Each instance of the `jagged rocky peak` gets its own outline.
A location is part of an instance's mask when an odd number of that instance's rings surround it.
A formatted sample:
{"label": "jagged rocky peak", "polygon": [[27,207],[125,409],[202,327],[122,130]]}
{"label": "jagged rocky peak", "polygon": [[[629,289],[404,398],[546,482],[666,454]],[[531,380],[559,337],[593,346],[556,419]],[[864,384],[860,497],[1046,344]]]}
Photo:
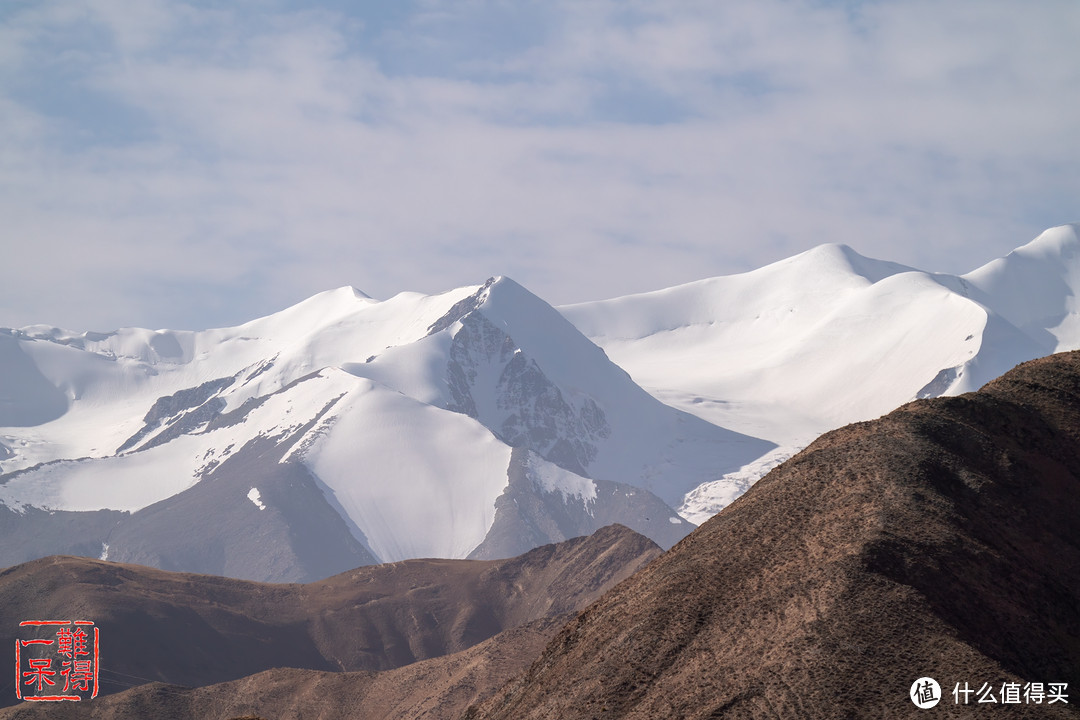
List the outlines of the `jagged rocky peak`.
{"label": "jagged rocky peak", "polygon": [[487,292],[491,286],[502,278],[492,277],[487,280],[477,291],[454,304],[445,314],[428,327],[428,335],[433,335],[450,327],[456,322],[461,321],[480,307],[487,298]]}
{"label": "jagged rocky peak", "polygon": [[511,336],[482,314],[472,312],[463,319],[450,347],[447,370],[451,398],[447,408],[478,418],[512,446],[529,448],[565,468],[584,474],[589,463],[596,455],[595,441],[610,436],[610,429],[603,411],[592,397],[570,398],[546,375],[535,359],[518,345]]}
{"label": "jagged rocky peak", "polygon": [[[445,407],[478,419],[511,446],[527,448],[566,469],[587,476],[589,463],[596,458],[598,441],[610,436],[611,430],[604,411],[594,398],[583,392],[570,396],[545,370],[566,363],[562,357],[553,362],[551,344],[560,339],[537,333],[531,325],[540,322],[560,335],[572,337],[578,342],[565,342],[555,352],[572,355],[576,349],[606,361],[606,357],[546,303],[509,278],[493,277],[468,297],[461,300],[429,328],[429,335],[447,330],[453,333],[446,364],[449,395]],[[548,357],[538,363],[537,355]]]}

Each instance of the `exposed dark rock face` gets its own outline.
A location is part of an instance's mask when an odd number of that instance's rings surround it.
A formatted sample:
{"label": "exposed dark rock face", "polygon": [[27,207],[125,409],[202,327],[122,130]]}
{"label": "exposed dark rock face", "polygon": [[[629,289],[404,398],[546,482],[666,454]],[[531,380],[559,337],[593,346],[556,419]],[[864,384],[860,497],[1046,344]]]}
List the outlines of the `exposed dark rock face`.
{"label": "exposed dark rock face", "polygon": [[468,415],[475,418],[480,415],[472,394],[477,378],[477,367],[483,363],[504,367],[513,357],[516,346],[510,337],[481,315],[471,314],[461,319],[462,326],[455,335],[450,347],[447,374],[451,396],[448,409]]}
{"label": "exposed dark rock face", "polygon": [[851,718],[922,717],[907,695],[912,682],[923,675],[937,679],[945,693],[937,714],[964,718],[977,708],[954,705],[953,687],[991,685],[999,701],[1003,682],[1068,683],[1071,704],[996,704],[986,714],[1004,717],[1077,717],[1080,688],[1080,352],[1028,362],[971,395],[913,402],[882,418],[832,431],[781,467],[659,559],[603,597],[565,627],[527,673],[469,712],[469,718]]}
{"label": "exposed dark rock face", "polygon": [[433,335],[447,328],[479,308],[483,303],[487,290],[498,280],[492,276],[473,294],[457,302],[437,321],[428,327],[427,335]]}
{"label": "exposed dark rock face", "polygon": [[234,383],[235,377],[225,377],[203,383],[199,386],[185,389],[171,395],[158,398],[143,418],[144,426],[117,448],[117,453],[123,452],[139,444],[145,438],[163,425],[168,427],[152,439],[141,450],[162,444],[192,431],[214,419],[226,405],[224,399],[212,397]]}
{"label": "exposed dark rock face", "polygon": [[[508,334],[479,313],[473,312],[460,319],[462,324],[451,343],[447,373],[451,397],[447,408],[479,419],[511,446],[528,448],[546,459],[578,474],[588,476],[588,465],[597,456],[597,442],[610,436],[610,430],[603,410],[590,398],[584,398],[575,406]],[[498,374],[493,397],[486,405],[477,405],[477,393],[492,393],[488,388],[477,389],[477,378],[484,372]]]}
{"label": "exposed dark rock face", "polygon": [[[497,280],[492,277],[474,294],[458,302],[441,318],[427,329],[429,335],[446,329],[460,321],[461,327],[454,333],[447,364],[447,379],[450,395],[446,408],[478,419],[511,446],[530,449],[546,459],[578,474],[588,476],[588,465],[597,455],[597,441],[609,437],[611,432],[603,410],[592,398],[585,398],[575,405],[567,400],[562,391],[522,349],[506,331],[484,316],[482,309],[489,290]],[[478,387],[478,380],[494,376],[498,378],[496,388]]]}
{"label": "exposed dark rock face", "polygon": [[500,435],[513,447],[529,447],[556,464],[580,474],[587,474],[588,465],[597,457],[596,441],[610,436],[610,430],[603,410],[590,398],[583,399],[579,407],[572,406],[565,398],[561,390],[546,377],[534,361],[519,351],[506,365],[497,385],[499,409],[509,413],[500,426]]}
{"label": "exposed dark rock face", "polygon": [[545,488],[533,469],[531,461],[536,459],[530,451],[519,447],[512,451],[508,472],[508,487],[496,501],[496,513],[492,526],[483,542],[469,555],[469,559],[492,559],[515,556],[539,545],[588,534],[613,523],[621,523],[657,541],[661,548],[668,549],[697,527],[684,520],[660,499],[648,491],[628,485],[599,480],[589,481],[595,489],[592,497],[576,495],[552,488]]}

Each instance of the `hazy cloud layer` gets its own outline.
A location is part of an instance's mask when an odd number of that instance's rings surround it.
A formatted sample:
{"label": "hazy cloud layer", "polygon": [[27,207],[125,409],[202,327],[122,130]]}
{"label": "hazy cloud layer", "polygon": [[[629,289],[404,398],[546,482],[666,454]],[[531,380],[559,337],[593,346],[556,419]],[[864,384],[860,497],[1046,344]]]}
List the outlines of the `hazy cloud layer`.
{"label": "hazy cloud layer", "polygon": [[935,270],[966,271],[1028,240],[1047,226],[1079,220],[1080,183],[1080,5],[1074,2],[786,2],[418,0],[392,3],[294,3],[257,0],[227,4],[106,0],[15,1],[0,7],[0,250],[3,254],[0,326],[40,322],[100,331],[124,324],[194,328],[235,323],[285,306],[320,290],[349,283],[378,298],[404,290],[433,292],[507,273],[555,304],[608,297],[756,267],[823,242],[845,242],[863,253]]}

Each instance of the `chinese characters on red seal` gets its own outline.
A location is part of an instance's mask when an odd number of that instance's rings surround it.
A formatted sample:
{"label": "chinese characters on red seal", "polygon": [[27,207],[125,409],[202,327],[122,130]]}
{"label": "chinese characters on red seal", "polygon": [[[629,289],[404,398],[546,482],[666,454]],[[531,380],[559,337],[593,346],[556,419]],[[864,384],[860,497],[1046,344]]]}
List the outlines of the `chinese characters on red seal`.
{"label": "chinese characters on red seal", "polygon": [[29,701],[79,701],[96,697],[98,693],[99,647],[99,630],[91,620],[28,620],[20,623],[20,637],[15,642],[16,695],[19,699]]}

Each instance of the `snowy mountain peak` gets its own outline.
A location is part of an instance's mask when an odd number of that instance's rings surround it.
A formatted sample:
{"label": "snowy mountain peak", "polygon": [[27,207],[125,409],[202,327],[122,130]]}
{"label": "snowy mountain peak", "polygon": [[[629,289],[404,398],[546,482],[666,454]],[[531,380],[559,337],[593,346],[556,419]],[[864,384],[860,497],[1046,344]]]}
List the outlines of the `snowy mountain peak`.
{"label": "snowy mountain peak", "polygon": [[761,269],[762,272],[781,263],[790,263],[800,272],[826,278],[845,278],[849,276],[856,276],[873,284],[893,275],[914,270],[913,268],[896,263],[874,259],[862,255],[847,245],[829,243],[820,245],[784,261]]}
{"label": "snowy mountain peak", "polygon": [[489,289],[503,278],[499,277],[491,277],[471,294],[454,303],[446,312],[428,327],[427,334],[432,335],[439,333],[456,323],[461,321],[470,314],[474,312],[486,302]]}
{"label": "snowy mountain peak", "polygon": [[1032,241],[1001,258],[996,259],[961,277],[980,293],[979,300],[1020,330],[1046,347],[1045,353],[1080,347],[1080,308],[1076,293],[1080,291],[1080,225],[1072,224],[1048,229]]}
{"label": "snowy mountain peak", "polygon": [[[726,345],[755,345],[763,335],[776,338],[801,334],[809,327],[824,320],[837,304],[886,278],[913,271],[909,266],[868,258],[841,244],[823,244],[799,254],[742,274],[711,278],[660,290],[601,301],[561,307],[560,311],[583,333],[610,353],[614,344],[654,337],[662,343],[669,332],[684,335],[713,332],[718,325],[734,331]],[[631,368],[631,372],[639,382],[643,379]]]}
{"label": "snowy mountain peak", "polygon": [[557,383],[573,389],[591,387],[597,392],[601,392],[604,385],[613,381],[613,376],[621,379],[625,374],[611,363],[603,351],[589,340],[561,314],[545,301],[508,277],[493,278],[484,291],[484,298],[477,310],[489,321],[506,332],[520,348],[527,349],[533,359],[543,368],[546,375]]}
{"label": "snowy mountain peak", "polygon": [[269,336],[294,339],[309,335],[317,329],[334,323],[365,308],[380,303],[350,285],[334,289],[322,292],[305,299],[283,310],[248,322],[235,328],[224,328],[217,331],[226,335],[238,335],[240,331],[249,336]]}
{"label": "snowy mountain peak", "polygon": [[1006,258],[1016,256],[1039,257],[1050,260],[1065,259],[1072,259],[1080,247],[1080,223],[1072,223],[1048,229],[1030,242],[1011,252]]}
{"label": "snowy mountain peak", "polygon": [[962,277],[978,283],[996,281],[998,276],[1012,272],[1027,272],[1038,271],[1062,274],[1070,274],[1080,263],[1077,259],[1080,249],[1080,224],[1068,224],[1046,230],[1030,242],[1014,250],[1004,257],[995,259]]}
{"label": "snowy mountain peak", "polygon": [[872,418],[914,398],[973,390],[1020,362],[1058,350],[1080,347],[1080,243],[1077,224],[1051,229],[1019,249],[964,276],[930,274],[899,264],[864,257],[847,246],[828,244],[744,274],[712,278],[660,291],[561,308],[565,315],[644,387],[667,402],[721,425],[791,446],[801,446],[821,432],[848,422]]}

